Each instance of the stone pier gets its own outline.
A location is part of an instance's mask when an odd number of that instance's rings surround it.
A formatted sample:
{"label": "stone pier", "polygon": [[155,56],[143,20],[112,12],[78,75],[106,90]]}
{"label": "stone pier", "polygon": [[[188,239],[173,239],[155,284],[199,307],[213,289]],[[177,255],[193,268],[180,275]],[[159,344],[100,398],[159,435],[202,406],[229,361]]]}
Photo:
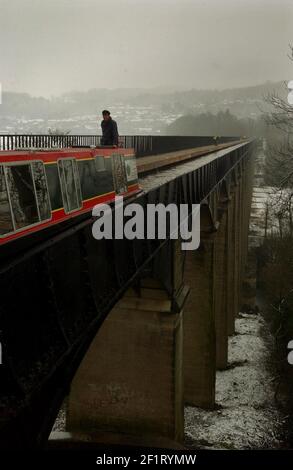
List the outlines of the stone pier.
{"label": "stone pier", "polygon": [[187,251],[185,265],[185,282],[190,286],[190,293],[184,308],[184,399],[187,404],[208,408],[213,408],[215,403],[216,348],[215,320],[214,315],[214,243],[215,229],[208,205],[203,205],[201,209],[201,243],[199,249],[195,251]]}
{"label": "stone pier", "polygon": [[179,442],[183,439],[183,413],[182,322],[182,312],[172,313],[170,300],[162,288],[142,288],[139,296],[131,289],[110,313],[99,331],[81,365],[72,383],[69,404],[67,427],[69,431],[82,431],[91,432],[96,430],[140,436],[163,436]]}

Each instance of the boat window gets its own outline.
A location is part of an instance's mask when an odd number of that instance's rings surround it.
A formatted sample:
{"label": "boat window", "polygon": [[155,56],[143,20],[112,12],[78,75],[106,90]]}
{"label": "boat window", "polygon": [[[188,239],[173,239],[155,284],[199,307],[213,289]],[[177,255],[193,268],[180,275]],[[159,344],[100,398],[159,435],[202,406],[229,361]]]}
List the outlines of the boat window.
{"label": "boat window", "polygon": [[82,194],[84,200],[97,196],[98,186],[98,173],[97,173],[94,160],[79,160],[78,164],[80,179]]}
{"label": "boat window", "polygon": [[76,187],[77,195],[77,199],[79,202],[81,206],[82,203],[82,198],[80,181],[79,172],[77,164],[77,162],[75,159],[72,161],[73,165],[73,170],[75,183]]}
{"label": "boat window", "polygon": [[34,184],[32,172],[30,164],[21,164],[19,165],[12,165],[5,168],[9,193],[10,197],[12,211],[13,213],[16,230],[39,222],[39,217]]}
{"label": "boat window", "polygon": [[68,213],[81,208],[82,204],[79,176],[75,159],[67,159],[58,160],[58,165],[60,180],[64,209]]}
{"label": "boat window", "polygon": [[82,198],[84,201],[113,191],[114,190],[113,185],[112,170],[111,165],[111,158],[103,159],[110,162],[109,168],[105,165],[105,171],[97,171],[95,163],[95,159],[89,160],[78,160],[77,162],[82,194]]}
{"label": "boat window", "polygon": [[105,158],[101,156],[97,156],[95,159],[95,163],[96,169],[98,172],[104,171],[106,170],[105,163]]}
{"label": "boat window", "polygon": [[0,169],[0,236],[8,233],[13,231],[13,225],[11,209],[9,199],[6,183],[6,180],[3,167],[1,164]]}
{"label": "boat window", "polygon": [[54,211],[59,209],[63,207],[63,204],[61,191],[60,180],[58,174],[58,169],[57,164],[49,164],[45,166],[46,176],[49,192],[49,197],[51,205],[51,209]]}
{"label": "boat window", "polygon": [[39,209],[40,220],[46,220],[51,218],[51,213],[50,200],[45,171],[43,162],[38,161],[32,163],[32,167],[33,171],[35,187],[37,200],[38,209]]}
{"label": "boat window", "polygon": [[125,159],[125,163],[127,178],[127,182],[130,183],[137,182],[138,178],[137,168],[136,164],[136,160],[134,157],[130,157]]}
{"label": "boat window", "polygon": [[111,159],[112,161],[112,168],[114,187],[117,194],[123,194],[121,193],[127,192],[127,178],[125,164],[125,160],[123,155],[115,154],[113,154]]}
{"label": "boat window", "polygon": [[0,236],[41,222],[51,218],[51,209],[46,177],[44,166],[43,162],[24,162],[19,164],[15,163],[1,165],[0,182]]}

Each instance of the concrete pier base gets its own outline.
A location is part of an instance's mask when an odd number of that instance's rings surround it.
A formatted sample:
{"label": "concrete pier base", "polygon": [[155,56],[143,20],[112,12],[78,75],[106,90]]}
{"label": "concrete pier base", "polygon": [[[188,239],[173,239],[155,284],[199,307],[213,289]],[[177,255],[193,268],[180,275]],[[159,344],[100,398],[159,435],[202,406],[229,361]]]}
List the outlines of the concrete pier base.
{"label": "concrete pier base", "polygon": [[171,302],[164,290],[157,288],[142,288],[139,296],[131,290],[125,296],[109,314],[89,349],[72,383],[69,400],[67,423],[67,431],[90,432],[94,430],[140,436],[162,436],[180,442],[183,438],[183,379],[182,356],[182,313],[171,313]]}
{"label": "concrete pier base", "polygon": [[214,249],[214,243],[212,239],[203,241],[202,242],[199,250],[187,252],[185,263],[185,282],[190,286],[190,293],[184,308],[184,398],[186,403],[192,405],[207,408],[213,408],[215,403],[216,350],[215,322],[213,311],[214,281],[213,267]]}
{"label": "concrete pier base", "polygon": [[215,317],[216,339],[216,361],[217,369],[224,369],[227,367],[228,359],[228,306],[227,298],[228,282],[228,258],[227,221],[227,211],[225,208],[222,213],[218,231],[215,240],[215,294],[214,305]]}

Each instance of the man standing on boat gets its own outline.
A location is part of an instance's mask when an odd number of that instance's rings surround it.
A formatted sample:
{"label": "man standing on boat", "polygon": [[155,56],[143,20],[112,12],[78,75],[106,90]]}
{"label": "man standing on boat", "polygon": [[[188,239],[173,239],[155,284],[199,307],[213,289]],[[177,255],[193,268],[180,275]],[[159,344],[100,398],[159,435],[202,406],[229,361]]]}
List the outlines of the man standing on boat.
{"label": "man standing on boat", "polygon": [[103,119],[101,123],[102,132],[101,145],[108,146],[118,147],[118,137],[119,137],[117,125],[116,121],[115,121],[111,118],[110,113],[108,110],[104,110],[102,111]]}

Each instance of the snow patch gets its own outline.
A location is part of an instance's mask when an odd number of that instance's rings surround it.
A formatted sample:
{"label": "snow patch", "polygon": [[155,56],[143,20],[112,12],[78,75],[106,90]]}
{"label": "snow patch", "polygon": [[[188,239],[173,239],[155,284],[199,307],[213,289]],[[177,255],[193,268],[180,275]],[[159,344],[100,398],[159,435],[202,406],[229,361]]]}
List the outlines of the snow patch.
{"label": "snow patch", "polygon": [[217,406],[215,410],[209,411],[194,407],[186,407],[185,414],[185,434],[187,446],[201,448],[226,449],[279,448],[281,443],[279,439],[282,423],[282,418],[274,402],[273,374],[268,367],[269,349],[270,341],[265,342],[260,334],[260,329],[265,326],[263,318],[259,315],[240,314],[240,318],[236,318],[236,334],[229,339],[229,364],[227,370],[217,372],[216,387],[216,400]]}

